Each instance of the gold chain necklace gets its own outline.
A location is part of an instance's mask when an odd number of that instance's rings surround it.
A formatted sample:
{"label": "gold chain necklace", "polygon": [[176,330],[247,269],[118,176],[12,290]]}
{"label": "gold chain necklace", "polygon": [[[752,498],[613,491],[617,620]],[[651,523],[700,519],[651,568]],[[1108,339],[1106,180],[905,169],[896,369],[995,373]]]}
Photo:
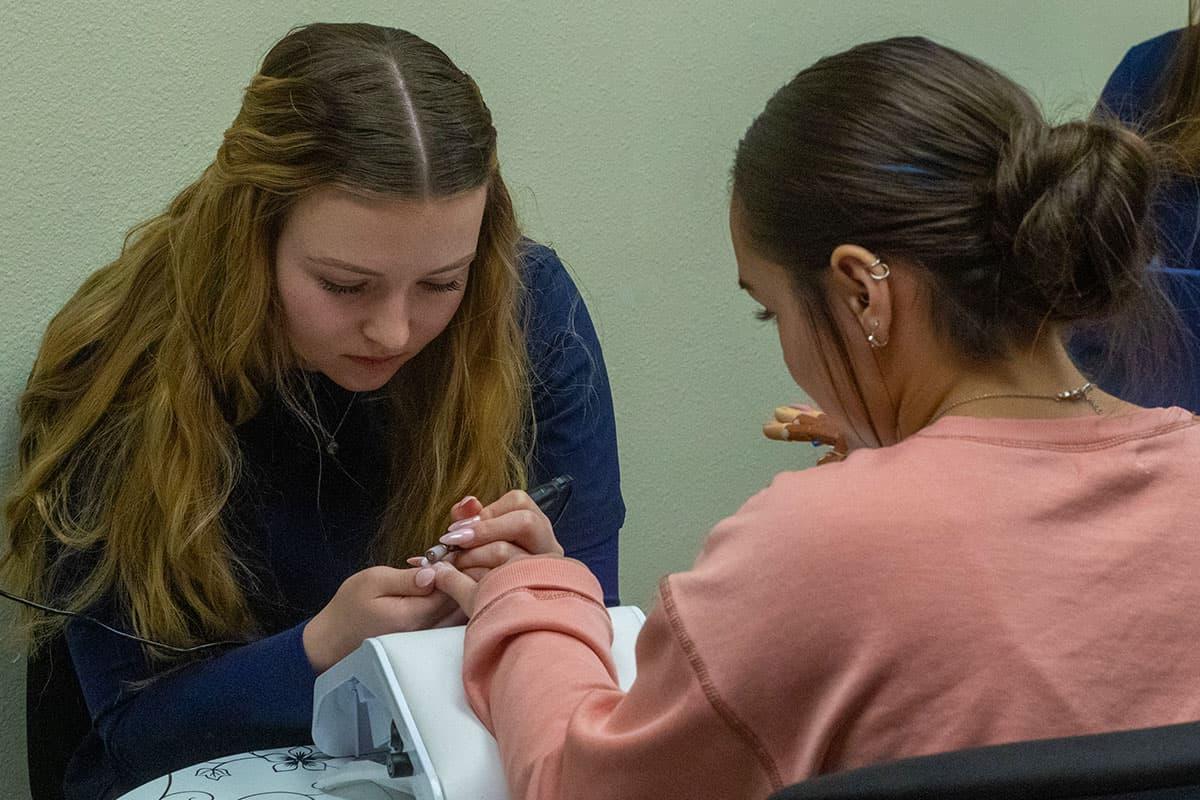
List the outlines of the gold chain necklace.
{"label": "gold chain necklace", "polygon": [[954,409],[969,403],[992,399],[1024,399],[1051,400],[1057,402],[1075,402],[1084,400],[1098,416],[1103,412],[1089,394],[1095,387],[1093,383],[1088,382],[1080,386],[1053,394],[1009,393],[998,393],[986,394],[968,398],[954,403],[937,412],[926,425],[926,427],[933,424]]}

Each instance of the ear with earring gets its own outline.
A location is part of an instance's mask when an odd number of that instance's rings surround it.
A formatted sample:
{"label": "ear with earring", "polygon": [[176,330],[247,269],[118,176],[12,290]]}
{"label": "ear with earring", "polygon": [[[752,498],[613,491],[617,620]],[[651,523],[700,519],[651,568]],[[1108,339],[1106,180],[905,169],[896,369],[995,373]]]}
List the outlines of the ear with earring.
{"label": "ear with earring", "polygon": [[[868,267],[869,277],[876,282],[881,282],[891,275],[890,267],[877,256]],[[867,336],[867,341],[873,349],[882,349],[888,345],[889,339],[880,337],[879,334],[880,320],[874,319],[871,332]]]}
{"label": "ear with earring", "polygon": [[869,277],[876,282],[880,282],[887,279],[891,273],[889,265],[877,256],[872,263],[868,267]]}

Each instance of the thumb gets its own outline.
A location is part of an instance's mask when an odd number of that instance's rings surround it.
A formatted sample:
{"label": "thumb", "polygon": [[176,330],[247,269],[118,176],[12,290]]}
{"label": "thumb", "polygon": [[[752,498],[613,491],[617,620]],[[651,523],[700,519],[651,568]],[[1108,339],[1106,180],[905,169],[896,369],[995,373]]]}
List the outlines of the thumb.
{"label": "thumb", "polygon": [[422,585],[417,579],[419,571],[414,569],[400,569],[387,566],[374,566],[363,571],[367,587],[371,595],[378,597],[389,596],[417,596],[428,595],[432,590],[428,584]]}
{"label": "thumb", "polygon": [[477,585],[477,581],[460,571],[449,562],[436,562],[432,567],[435,573],[434,586],[453,599],[469,617],[473,614]]}

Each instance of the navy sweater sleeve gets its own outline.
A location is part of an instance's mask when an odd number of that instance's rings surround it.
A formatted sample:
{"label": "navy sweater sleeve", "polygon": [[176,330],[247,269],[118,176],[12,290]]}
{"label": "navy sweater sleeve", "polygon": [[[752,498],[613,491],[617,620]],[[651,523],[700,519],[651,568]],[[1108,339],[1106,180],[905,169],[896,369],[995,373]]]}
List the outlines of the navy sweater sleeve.
{"label": "navy sweater sleeve", "polygon": [[[251,749],[307,742],[310,737],[314,673],[303,650],[301,625],[156,677],[143,687],[136,684],[154,674],[139,644],[117,637],[86,622],[77,620],[68,626],[67,639],[94,725],[66,779],[67,798],[99,798],[113,796],[173,770],[216,757]],[[106,766],[100,771],[94,757]]]}
{"label": "navy sweater sleeve", "polygon": [[532,370],[535,435],[529,478],[531,487],[566,472],[574,478],[571,497],[555,521],[555,534],[568,555],[586,563],[600,581],[608,605],[618,605],[618,535],[626,514],[621,492],[613,404],[607,373],[595,330],[581,295],[555,253],[546,247],[527,242],[524,260],[527,295],[527,341]]}
{"label": "navy sweater sleeve", "polygon": [[1171,59],[1181,32],[1177,29],[1140,44],[1128,51],[1109,78],[1102,92],[1098,108],[1114,115],[1129,126],[1141,131],[1155,99],[1158,83]]}
{"label": "navy sweater sleeve", "polygon": [[[1200,330],[1200,229],[1197,224],[1200,203],[1200,185],[1193,176],[1168,176],[1157,189],[1152,207],[1156,235],[1156,256],[1151,267],[1158,271],[1162,285],[1190,331]],[[1108,335],[1104,330],[1082,330],[1070,340],[1069,351],[1087,375],[1105,390],[1138,405],[1155,407],[1176,405],[1200,412],[1200,346],[1193,335],[1176,337],[1169,360],[1172,368],[1151,380],[1125,374],[1122,363],[1111,362]],[[1114,117],[1145,136],[1162,127],[1163,121],[1157,118],[1160,85],[1180,43],[1183,30],[1173,30],[1130,48],[1105,84],[1096,112]]]}

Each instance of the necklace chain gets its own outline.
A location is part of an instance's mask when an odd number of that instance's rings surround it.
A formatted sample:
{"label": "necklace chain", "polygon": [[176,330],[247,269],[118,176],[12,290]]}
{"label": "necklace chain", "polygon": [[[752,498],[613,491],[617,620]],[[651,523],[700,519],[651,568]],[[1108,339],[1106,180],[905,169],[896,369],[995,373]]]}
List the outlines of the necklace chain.
{"label": "necklace chain", "polygon": [[1088,382],[1081,386],[1051,394],[1015,393],[993,393],[976,396],[955,402],[936,413],[925,426],[931,425],[956,408],[969,403],[993,399],[1022,399],[1051,400],[1055,402],[1072,402],[1085,401],[1097,415],[1102,414],[1102,410],[1090,396],[1090,392],[1095,388],[1094,383]]}
{"label": "necklace chain", "polygon": [[346,407],[341,418],[332,433],[326,433],[325,451],[331,456],[336,456],[339,449],[339,444],[336,440],[336,437],[340,431],[359,393],[355,392],[352,396]]}

